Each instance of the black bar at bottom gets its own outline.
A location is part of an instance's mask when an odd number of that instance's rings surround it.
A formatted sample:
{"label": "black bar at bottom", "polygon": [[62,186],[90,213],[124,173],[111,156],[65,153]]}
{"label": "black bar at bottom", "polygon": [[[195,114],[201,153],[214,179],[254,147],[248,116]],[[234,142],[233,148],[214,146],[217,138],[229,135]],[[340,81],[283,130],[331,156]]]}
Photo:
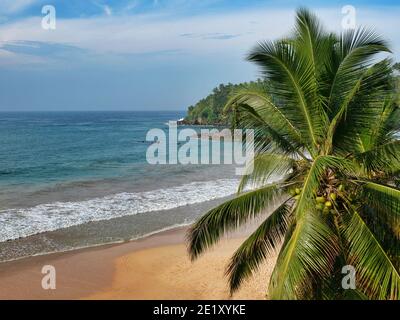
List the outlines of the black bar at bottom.
{"label": "black bar at bottom", "polygon": [[173,301],[169,300],[163,301],[147,301],[0,301],[0,309],[2,313],[11,312],[14,318],[21,313],[26,313],[30,316],[35,313],[56,319],[63,317],[67,317],[71,319],[77,318],[82,319],[86,314],[91,320],[95,316],[108,317],[114,320],[145,319],[261,319],[270,319],[285,318],[289,315],[302,316],[307,317],[307,320],[315,317],[319,319],[334,316],[338,319],[347,319],[351,316],[358,318],[363,314],[374,314],[381,315],[398,314],[400,305],[399,301],[255,301],[249,300],[227,301],[223,300],[197,301]]}

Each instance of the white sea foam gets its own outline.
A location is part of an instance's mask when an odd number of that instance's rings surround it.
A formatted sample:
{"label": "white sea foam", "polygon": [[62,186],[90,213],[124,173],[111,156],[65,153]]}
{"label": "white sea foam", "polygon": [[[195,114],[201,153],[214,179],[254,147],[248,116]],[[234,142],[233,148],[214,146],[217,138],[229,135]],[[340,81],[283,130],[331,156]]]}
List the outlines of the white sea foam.
{"label": "white sea foam", "polygon": [[0,242],[11,240],[36,234],[48,231],[52,231],[95,221],[107,220],[119,217],[154,211],[159,211],[171,209],[187,205],[199,203],[232,195],[236,190],[238,185],[238,181],[233,179],[219,179],[219,180],[203,182],[196,182],[168,188],[136,193],[121,193],[100,198],[96,198],[88,200],[76,202],[58,202],[38,205],[30,208],[0,210]]}

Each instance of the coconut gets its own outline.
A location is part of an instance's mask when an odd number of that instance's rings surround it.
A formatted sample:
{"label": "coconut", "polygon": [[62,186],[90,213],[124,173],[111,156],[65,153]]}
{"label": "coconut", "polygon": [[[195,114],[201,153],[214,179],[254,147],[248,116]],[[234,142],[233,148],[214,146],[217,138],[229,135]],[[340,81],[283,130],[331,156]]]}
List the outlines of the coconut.
{"label": "coconut", "polygon": [[329,208],[332,207],[332,202],[331,201],[327,201],[326,203],[325,201],[325,207]]}
{"label": "coconut", "polygon": [[327,200],[325,198],[321,196],[322,197],[316,197],[317,204],[318,203],[323,203]]}

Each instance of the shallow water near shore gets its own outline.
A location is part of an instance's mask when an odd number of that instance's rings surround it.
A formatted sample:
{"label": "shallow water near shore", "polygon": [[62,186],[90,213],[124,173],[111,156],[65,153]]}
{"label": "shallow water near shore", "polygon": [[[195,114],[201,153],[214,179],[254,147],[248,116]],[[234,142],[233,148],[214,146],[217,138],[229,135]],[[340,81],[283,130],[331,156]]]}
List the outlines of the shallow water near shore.
{"label": "shallow water near shore", "polygon": [[101,245],[125,242],[146,237],[150,235],[190,224],[203,213],[219,204],[227,198],[222,198],[197,204],[179,207],[170,210],[154,211],[144,213],[106,220],[91,222],[49,232],[45,232],[11,241],[0,242],[0,262],[10,261],[31,256],[60,252]]}
{"label": "shallow water near shore", "polygon": [[0,113],[0,149],[2,156],[0,160],[0,261],[16,259],[22,257],[133,239],[161,230],[191,223],[201,214],[235,192],[239,177],[235,176],[233,166],[215,165],[156,165],[152,166],[146,163],[146,150],[149,144],[146,140],[146,133],[153,128],[167,129],[166,122],[183,117],[181,112],[35,112],[31,113]]}

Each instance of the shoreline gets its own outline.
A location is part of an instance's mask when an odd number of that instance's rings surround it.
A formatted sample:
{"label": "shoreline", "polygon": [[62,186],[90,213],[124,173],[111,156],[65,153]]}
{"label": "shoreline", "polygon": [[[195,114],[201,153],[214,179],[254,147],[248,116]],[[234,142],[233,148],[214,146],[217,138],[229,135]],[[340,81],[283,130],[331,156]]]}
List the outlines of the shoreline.
{"label": "shoreline", "polygon": [[[182,243],[187,227],[182,227],[159,232],[153,235],[135,240],[120,242],[122,243],[104,244],[82,248],[78,248],[67,251],[36,255],[15,260],[0,263],[0,299],[80,299],[87,295],[95,293],[108,285],[112,282],[112,276],[115,270],[113,263],[115,259],[126,254],[135,252],[158,246]],[[43,290],[41,286],[41,281],[43,277],[41,270],[44,265],[53,265],[56,269],[56,276],[58,288],[55,290]],[[75,282],[88,276],[91,286],[77,286],[71,287],[70,281]],[[93,270],[97,271],[99,276],[93,277]],[[67,270],[72,264],[76,270]],[[102,261],[103,265],[99,267],[97,261]],[[81,258],[87,263],[81,263]]]}
{"label": "shoreline", "polygon": [[[224,271],[230,256],[243,240],[243,233],[239,232],[233,234],[229,238],[225,238],[217,245],[194,263],[190,262],[186,251],[185,234],[189,226],[185,226],[159,232],[139,239],[121,243],[111,244],[29,257],[0,264],[0,299],[157,299],[263,299],[267,285],[265,277],[269,278],[276,257],[271,257],[250,282],[246,282],[241,290],[230,298]],[[41,272],[43,265],[53,265],[56,270],[56,290],[44,290],[41,286],[41,281],[44,276]]]}
{"label": "shoreline", "polygon": [[121,216],[110,219],[89,222],[55,230],[42,232],[26,237],[21,238],[0,243],[0,262],[10,262],[35,256],[64,252],[68,252],[80,249],[117,244],[148,237],[148,236],[178,227],[190,225],[194,221],[203,213],[225,201],[229,196],[216,199],[168,209]]}
{"label": "shoreline", "polygon": [[[18,261],[37,257],[54,255],[59,254],[64,254],[93,249],[124,244],[137,241],[144,240],[150,237],[170,231],[174,231],[178,230],[182,228],[188,228],[192,223],[182,223],[184,224],[171,225],[173,226],[163,228],[163,229],[153,231],[146,234],[129,239],[125,240],[116,240],[111,242],[92,244],[85,246],[78,247],[74,247],[70,249],[55,251],[44,252],[26,256],[22,256],[7,260],[0,261],[0,270],[2,264],[17,262]],[[37,236],[43,233],[39,233],[31,236]],[[58,231],[69,228],[64,228],[60,229],[54,231]],[[20,240],[20,239],[11,240],[11,241]],[[52,232],[51,230],[46,232]]]}

